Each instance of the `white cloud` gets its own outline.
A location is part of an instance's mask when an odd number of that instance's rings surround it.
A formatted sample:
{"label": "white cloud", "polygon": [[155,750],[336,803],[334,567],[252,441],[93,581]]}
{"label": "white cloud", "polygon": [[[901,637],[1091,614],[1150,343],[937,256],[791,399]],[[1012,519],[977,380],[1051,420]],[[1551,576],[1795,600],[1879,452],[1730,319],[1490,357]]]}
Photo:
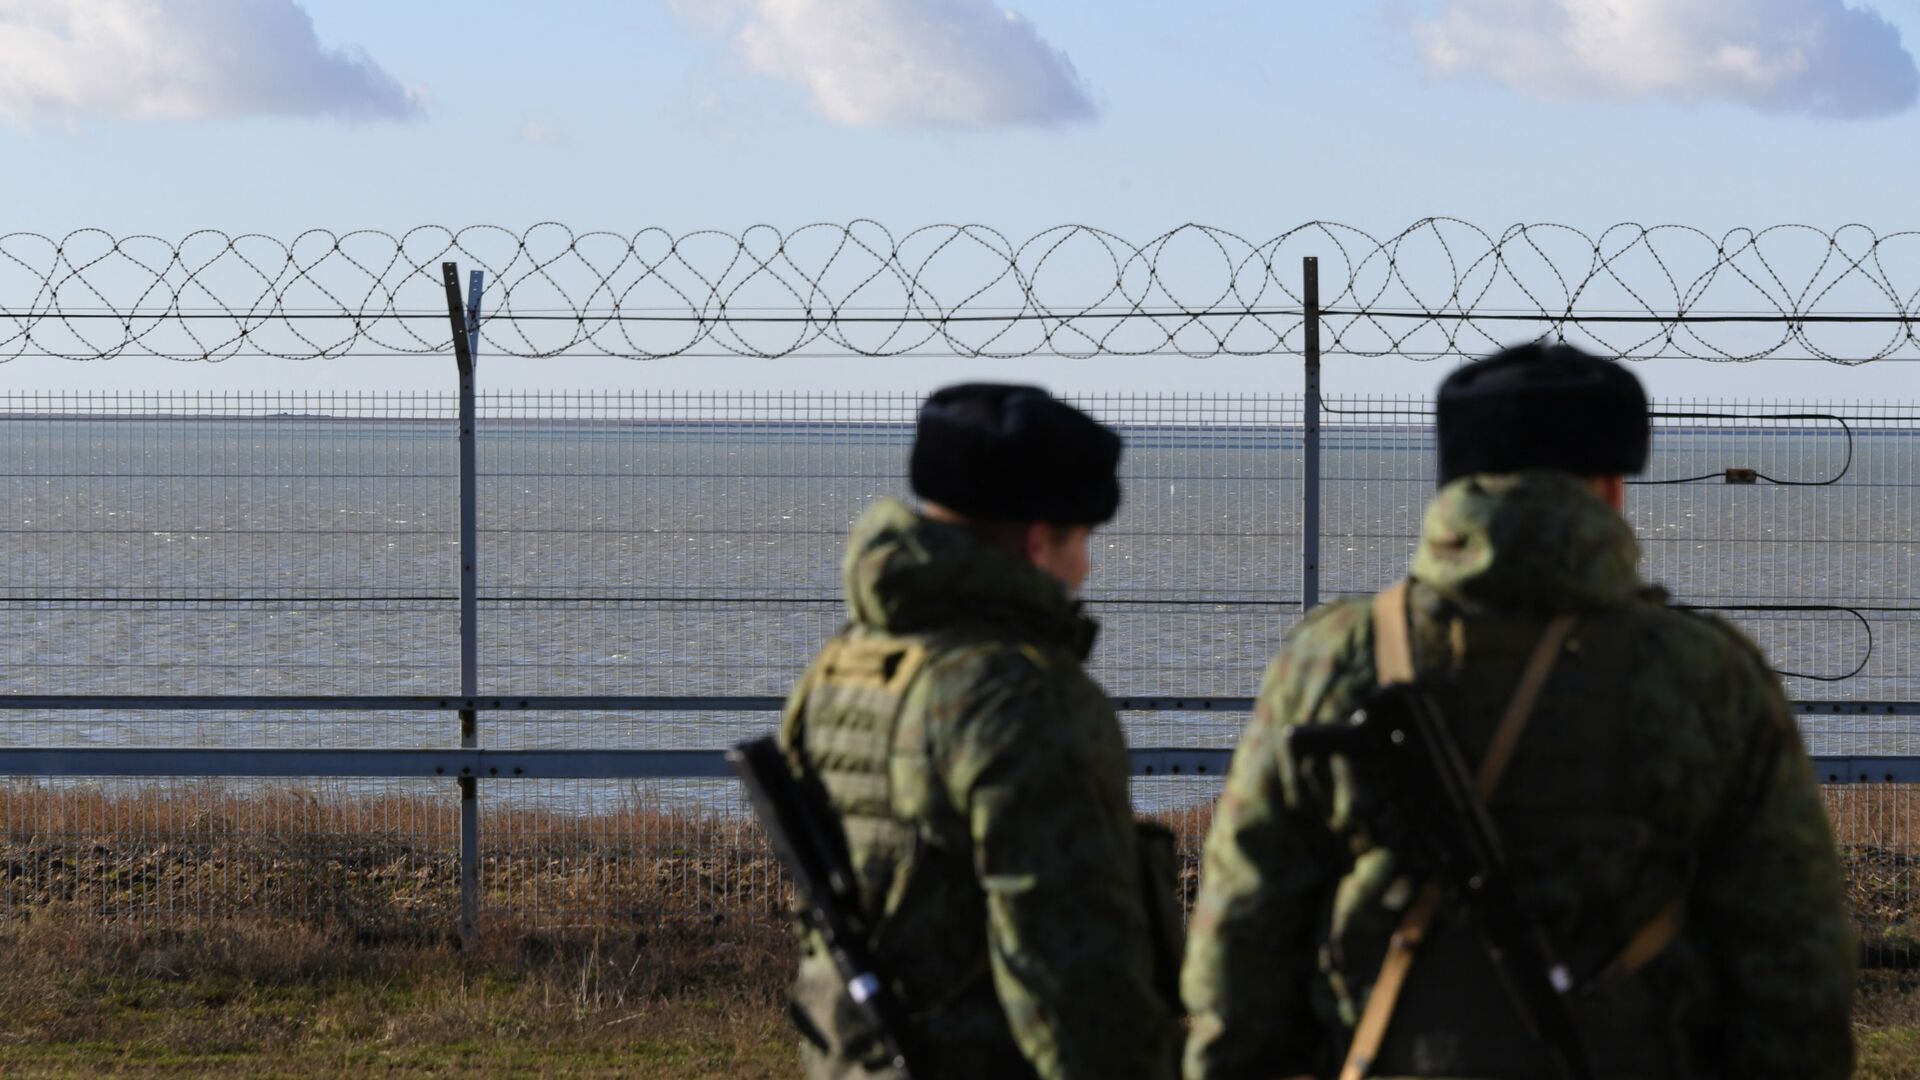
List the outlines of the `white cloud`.
{"label": "white cloud", "polygon": [[1834,0],[1447,0],[1436,17],[1416,24],[1415,32],[1430,68],[1443,75],[1482,73],[1527,94],[1552,99],[1731,101],[1765,111],[1848,117],[1882,115],[1908,108],[1920,94],[1920,75],[1894,27],[1875,12]]}
{"label": "white cloud", "polygon": [[1053,124],[1091,119],[1096,111],[1070,59],[1043,39],[1026,18],[986,0],[675,0],[674,9],[696,27],[725,34],[750,69],[802,86],[817,110],[835,123],[867,127],[981,127],[1024,124]]}
{"label": "white cloud", "polygon": [[0,0],[0,118],[24,125],[40,119],[71,123],[82,119],[179,120],[264,114],[327,115],[349,119],[401,119],[418,111],[418,97],[360,51],[329,48],[320,43],[307,12],[293,0]]}

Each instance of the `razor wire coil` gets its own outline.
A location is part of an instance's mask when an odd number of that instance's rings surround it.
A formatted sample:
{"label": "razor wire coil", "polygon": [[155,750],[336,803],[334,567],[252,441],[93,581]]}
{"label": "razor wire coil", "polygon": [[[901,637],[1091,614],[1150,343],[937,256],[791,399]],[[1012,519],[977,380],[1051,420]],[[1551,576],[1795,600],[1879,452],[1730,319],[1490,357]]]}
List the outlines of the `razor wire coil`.
{"label": "razor wire coil", "polygon": [[82,228],[58,237],[22,231],[0,235],[0,360],[42,356],[93,361],[134,355],[196,362],[260,356],[299,360],[443,354],[451,345],[440,263],[483,271],[482,353],[527,358],[581,355],[629,358],[953,355],[997,359],[1037,356],[1258,356],[1301,351],[1307,314],[1299,258],[1319,257],[1323,337],[1328,354],[1429,359],[1476,356],[1526,336],[1568,339],[1612,355],[1740,362],[1776,357],[1847,364],[1920,358],[1920,232],[1785,225],[1712,234],[1690,226],[1618,224],[1592,234],[1563,224],[1519,224],[1492,233],[1455,218],[1426,218],[1390,235],[1314,220],[1260,241],[1207,225],[1183,225],[1138,243],[1093,226],[1060,225],[1019,240],[984,225],[933,225],[897,234],[872,221],[729,231],[577,231],[554,221],[525,228],[420,226],[403,232],[307,230],[290,239],[198,229],[176,240]]}

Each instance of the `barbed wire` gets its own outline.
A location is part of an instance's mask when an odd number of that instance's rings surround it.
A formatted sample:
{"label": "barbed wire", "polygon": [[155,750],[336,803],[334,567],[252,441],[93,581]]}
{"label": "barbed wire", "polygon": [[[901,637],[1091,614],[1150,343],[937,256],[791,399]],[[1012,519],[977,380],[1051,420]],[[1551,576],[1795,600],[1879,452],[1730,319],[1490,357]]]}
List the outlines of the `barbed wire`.
{"label": "barbed wire", "polygon": [[1490,232],[1454,218],[1426,218],[1386,237],[1335,222],[1308,222],[1261,241],[1207,225],[1185,225],[1137,243],[1099,228],[1063,224],[1018,240],[984,225],[934,225],[897,235],[874,221],[725,231],[579,232],[553,221],[525,228],[421,226],[404,232],[306,230],[291,240],[199,229],[176,240],[82,228],[57,238],[23,231],[0,235],[0,361],[36,356],[98,361],[132,355],[207,362],[253,355],[305,360],[446,353],[451,343],[440,264],[482,271],[482,354],[535,358],[574,354],[625,358],[859,356],[1258,356],[1299,352],[1304,344],[1303,256],[1318,257],[1323,348],[1330,354],[1424,358],[1472,357],[1518,339],[1555,336],[1617,356],[1739,361],[1776,358],[1848,363],[1920,359],[1920,232],[1786,225],[1714,235],[1690,226],[1619,224],[1593,234],[1562,224],[1525,224]]}

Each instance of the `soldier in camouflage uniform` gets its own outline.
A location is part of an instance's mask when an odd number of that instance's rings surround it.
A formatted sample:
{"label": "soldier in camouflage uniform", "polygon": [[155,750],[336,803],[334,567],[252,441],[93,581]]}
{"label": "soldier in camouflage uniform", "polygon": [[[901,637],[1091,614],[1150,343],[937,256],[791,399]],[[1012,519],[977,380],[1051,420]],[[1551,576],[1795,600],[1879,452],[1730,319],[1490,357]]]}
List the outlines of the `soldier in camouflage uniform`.
{"label": "soldier in camouflage uniform", "polygon": [[[1111,703],[1082,669],[1097,629],[1072,596],[1086,575],[1090,527],[1110,519],[1118,506],[1119,436],[1037,388],[967,384],[935,393],[921,411],[911,465],[912,486],[925,503],[920,514],[893,500],[877,501],[854,526],[843,567],[851,622],[828,644],[789,699],[780,741],[809,768],[843,826],[860,886],[863,931],[913,1019],[903,1037],[918,1077],[1152,1078],[1178,1072],[1177,944],[1153,948],[1173,902],[1170,852],[1151,890],[1130,808],[1128,754]],[[884,1076],[883,1057],[820,942],[804,931],[791,1005],[809,1077]]]}
{"label": "soldier in camouflage uniform", "polygon": [[[1527,1032],[1455,899],[1435,891],[1433,918],[1408,932],[1425,885],[1398,870],[1403,857],[1366,836],[1369,805],[1395,793],[1363,789],[1345,759],[1296,761],[1285,738],[1298,725],[1342,723],[1382,680],[1375,664],[1396,648],[1417,685],[1431,693],[1470,766],[1488,758],[1534,653],[1544,680],[1487,802],[1522,901],[1577,981],[1571,1007],[1596,1075],[1607,1077],[1845,1077],[1852,1059],[1849,1011],[1856,951],[1833,838],[1787,700],[1757,648],[1724,621],[1673,609],[1636,577],[1637,543],[1621,514],[1622,476],[1644,467],[1649,429],[1644,395],[1630,372],[1567,347],[1524,346],[1459,370],[1443,384],[1437,402],[1442,488],[1428,510],[1403,600],[1347,601],[1318,608],[1295,630],[1267,673],[1208,836],[1181,987],[1193,1020],[1184,1067],[1189,1078],[1316,1076],[1546,1077],[1556,1072]],[[1401,952],[1397,1004],[1384,973]]]}

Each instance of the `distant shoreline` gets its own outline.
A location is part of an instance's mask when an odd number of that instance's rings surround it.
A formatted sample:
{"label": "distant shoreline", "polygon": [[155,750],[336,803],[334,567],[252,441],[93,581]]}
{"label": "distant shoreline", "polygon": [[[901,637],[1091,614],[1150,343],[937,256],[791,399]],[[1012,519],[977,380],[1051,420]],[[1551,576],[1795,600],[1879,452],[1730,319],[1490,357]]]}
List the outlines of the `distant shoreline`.
{"label": "distant shoreline", "polygon": [[[912,420],[802,420],[729,417],[627,419],[604,417],[482,417],[482,426],[495,429],[649,430],[703,432],[758,431],[896,437],[911,435],[914,425]],[[19,422],[62,423],[150,423],[257,424],[268,422],[351,425],[454,425],[457,416],[357,416],[321,413],[205,414],[156,412],[0,412],[0,423]],[[1846,433],[1835,424],[1798,422],[1788,427],[1745,420],[1739,423],[1662,424],[1655,429],[1660,434],[1717,435],[1796,435],[1841,437]],[[1124,423],[1115,425],[1120,431],[1156,434],[1257,435],[1299,436],[1303,422],[1296,420],[1283,423]],[[1910,416],[1842,416],[1856,437],[1920,437],[1920,412]],[[1321,426],[1329,434],[1425,433],[1431,425],[1404,423],[1343,423],[1335,421]]]}

